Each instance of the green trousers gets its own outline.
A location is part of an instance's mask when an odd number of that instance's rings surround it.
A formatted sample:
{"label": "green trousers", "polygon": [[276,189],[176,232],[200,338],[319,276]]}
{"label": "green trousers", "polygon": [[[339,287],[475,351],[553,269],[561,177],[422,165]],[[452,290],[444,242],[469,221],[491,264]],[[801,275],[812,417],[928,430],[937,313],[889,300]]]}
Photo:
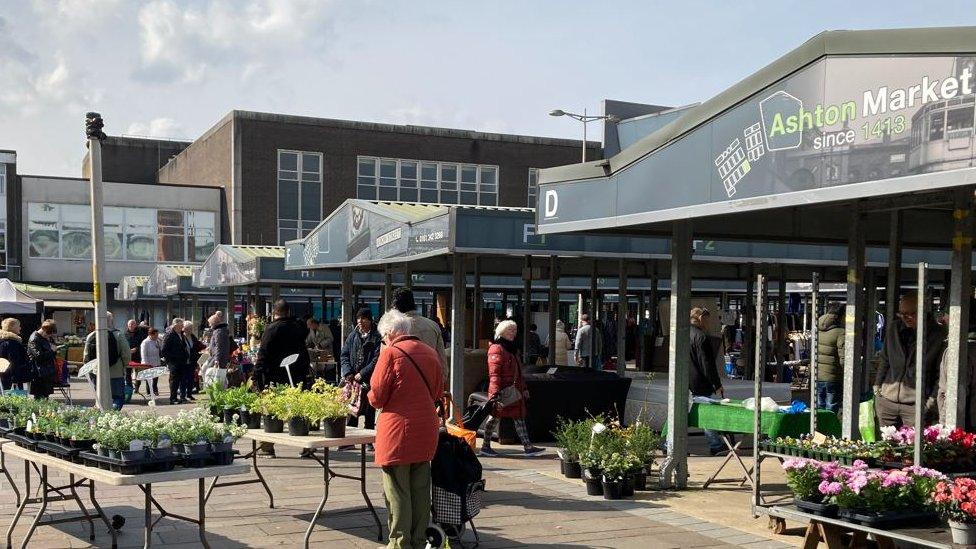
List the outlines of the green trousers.
{"label": "green trousers", "polygon": [[389,540],[388,549],[423,549],[426,545],[425,531],[431,519],[431,467],[429,462],[414,464],[382,467],[385,501],[389,514]]}

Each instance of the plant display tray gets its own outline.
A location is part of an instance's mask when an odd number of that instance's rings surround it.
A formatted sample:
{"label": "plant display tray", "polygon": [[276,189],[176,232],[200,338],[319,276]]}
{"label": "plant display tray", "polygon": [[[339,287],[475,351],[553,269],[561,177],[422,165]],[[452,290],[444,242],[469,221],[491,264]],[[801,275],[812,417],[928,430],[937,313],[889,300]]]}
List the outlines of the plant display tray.
{"label": "plant display tray", "polygon": [[838,515],[839,506],[832,504],[824,504],[812,502],[804,500],[796,500],[795,505],[798,510],[827,518],[836,518]]}
{"label": "plant display tray", "polygon": [[37,448],[53,456],[72,462],[81,463],[81,459],[79,457],[79,453],[83,450],[79,448],[74,448],[51,442],[45,441],[37,442]]}
{"label": "plant display tray", "polygon": [[938,521],[938,515],[933,511],[903,511],[876,513],[872,513],[868,511],[857,511],[846,509],[841,509],[838,514],[839,518],[873,528],[880,529],[907,528],[926,525]]}
{"label": "plant display tray", "polygon": [[83,464],[90,467],[95,467],[126,475],[133,475],[146,473],[170,471],[180,462],[180,458],[175,455],[169,457],[145,459],[137,461],[124,461],[120,459],[103,456],[90,452],[79,452],[78,456]]}
{"label": "plant display tray", "polygon": [[6,438],[16,443],[17,445],[35,452],[44,453],[44,450],[38,448],[37,442],[34,438],[21,434],[10,432],[5,435]]}
{"label": "plant display tray", "polygon": [[180,460],[181,466],[189,468],[198,468],[210,466],[220,466],[232,464],[238,452],[235,450],[224,452],[197,454],[173,454]]}

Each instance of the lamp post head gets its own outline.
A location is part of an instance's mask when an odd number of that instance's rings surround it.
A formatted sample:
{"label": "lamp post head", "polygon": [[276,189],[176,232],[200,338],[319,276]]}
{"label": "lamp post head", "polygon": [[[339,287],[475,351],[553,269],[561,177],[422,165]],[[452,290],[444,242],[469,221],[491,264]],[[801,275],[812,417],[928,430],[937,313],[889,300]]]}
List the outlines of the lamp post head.
{"label": "lamp post head", "polygon": [[104,126],[104,123],[100,114],[96,112],[88,112],[86,115],[86,121],[85,125],[86,129],[86,137],[89,139],[96,139],[100,141],[105,139],[107,137],[102,130]]}
{"label": "lamp post head", "polygon": [[566,114],[563,110],[558,109],[550,111],[549,115],[551,116],[558,117],[563,116]]}

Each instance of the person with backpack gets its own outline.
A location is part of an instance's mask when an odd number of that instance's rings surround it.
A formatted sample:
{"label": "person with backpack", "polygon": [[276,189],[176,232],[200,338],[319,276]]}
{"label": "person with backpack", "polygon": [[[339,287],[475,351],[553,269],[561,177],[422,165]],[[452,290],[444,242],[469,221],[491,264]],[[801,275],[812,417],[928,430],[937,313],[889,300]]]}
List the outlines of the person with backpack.
{"label": "person with backpack", "polygon": [[46,399],[53,393],[57,375],[56,358],[56,352],[52,345],[52,340],[57,330],[55,322],[49,319],[44,320],[40,328],[31,334],[27,347],[27,353],[33,368],[33,379],[30,389],[31,394],[37,399]]}
{"label": "person with backpack", "polygon": [[[121,410],[125,402],[125,369],[128,365],[131,358],[131,354],[127,339],[119,331],[114,329],[114,315],[109,311],[107,315],[108,337],[108,357],[110,377],[110,383],[113,406],[114,410]],[[83,360],[86,363],[97,358],[96,333],[93,329],[87,336],[84,347]]]}

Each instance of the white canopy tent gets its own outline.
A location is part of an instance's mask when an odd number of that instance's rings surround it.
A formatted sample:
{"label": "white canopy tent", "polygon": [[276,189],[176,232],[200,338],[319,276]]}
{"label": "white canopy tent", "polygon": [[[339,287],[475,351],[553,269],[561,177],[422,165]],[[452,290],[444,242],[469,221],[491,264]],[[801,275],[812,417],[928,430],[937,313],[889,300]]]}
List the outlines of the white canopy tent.
{"label": "white canopy tent", "polygon": [[43,307],[43,301],[36,299],[25,293],[17,289],[14,284],[8,279],[4,278],[0,280],[0,315],[34,315],[39,314]]}

